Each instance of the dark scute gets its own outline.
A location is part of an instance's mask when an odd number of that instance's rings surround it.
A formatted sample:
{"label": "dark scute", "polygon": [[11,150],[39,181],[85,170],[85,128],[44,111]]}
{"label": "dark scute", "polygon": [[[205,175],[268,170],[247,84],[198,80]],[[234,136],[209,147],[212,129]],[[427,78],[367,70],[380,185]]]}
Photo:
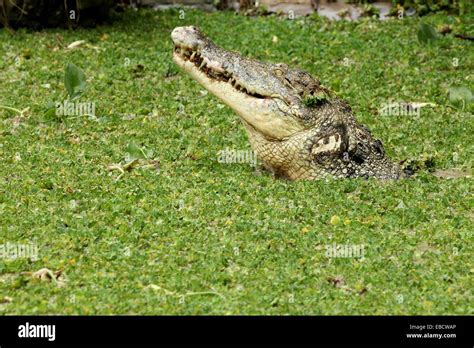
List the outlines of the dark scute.
{"label": "dark scute", "polygon": [[373,147],[378,154],[384,154],[384,149],[381,141],[377,139],[376,139],[373,144]]}
{"label": "dark scute", "polygon": [[352,156],[351,157],[354,162],[360,165],[361,164],[363,164],[365,160],[363,156],[360,154],[356,152],[357,153],[352,154]]}

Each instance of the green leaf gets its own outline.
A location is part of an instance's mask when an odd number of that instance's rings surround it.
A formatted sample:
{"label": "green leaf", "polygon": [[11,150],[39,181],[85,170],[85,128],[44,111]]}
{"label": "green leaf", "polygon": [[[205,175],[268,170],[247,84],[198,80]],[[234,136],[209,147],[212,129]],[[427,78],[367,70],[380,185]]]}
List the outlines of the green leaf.
{"label": "green leaf", "polygon": [[327,94],[323,91],[319,91],[319,92],[313,95],[308,95],[303,98],[303,104],[307,107],[315,107],[322,104],[328,100],[328,98]]}
{"label": "green leaf", "polygon": [[472,93],[469,88],[464,87],[460,86],[462,87],[451,87],[448,89],[449,93],[449,100],[452,102],[464,101],[465,103],[469,103],[473,101],[474,98]]}
{"label": "green leaf", "polygon": [[54,102],[50,100],[45,105],[44,109],[44,113],[45,119],[55,119],[56,117],[56,107]]}
{"label": "green leaf", "polygon": [[419,28],[417,34],[419,42],[424,43],[428,43],[428,42],[436,40],[438,36],[435,30],[432,26],[425,23],[422,23]]}
{"label": "green leaf", "polygon": [[133,142],[131,142],[127,145],[126,152],[127,154],[124,161],[128,162],[132,161],[136,159],[148,159],[147,155],[138,145]]}
{"label": "green leaf", "polygon": [[68,63],[65,70],[64,81],[65,86],[71,99],[78,97],[85,90],[86,84],[86,79],[84,74],[82,70],[72,63]]}
{"label": "green leaf", "polygon": [[462,86],[458,87],[451,87],[448,89],[449,95],[449,100],[453,106],[463,109],[474,101],[474,97],[470,89]]}

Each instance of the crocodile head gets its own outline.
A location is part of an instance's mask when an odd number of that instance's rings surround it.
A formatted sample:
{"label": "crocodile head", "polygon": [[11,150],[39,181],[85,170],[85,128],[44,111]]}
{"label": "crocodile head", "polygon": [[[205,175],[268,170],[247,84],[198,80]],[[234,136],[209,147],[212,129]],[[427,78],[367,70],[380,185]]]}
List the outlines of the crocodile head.
{"label": "crocodile head", "polygon": [[242,57],[237,53],[220,48],[193,26],[175,28],[171,35],[174,45],[173,61],[205,88],[234,110],[240,117],[247,131],[252,148],[266,167],[278,175],[292,179],[312,179],[330,176],[339,177],[373,177],[390,179],[400,177],[402,173],[399,167],[391,162],[386,155],[381,142],[373,138],[367,128],[357,123],[349,106],[330,91],[322,86],[319,81],[304,71],[291,68],[284,64],[263,63],[252,59]]}

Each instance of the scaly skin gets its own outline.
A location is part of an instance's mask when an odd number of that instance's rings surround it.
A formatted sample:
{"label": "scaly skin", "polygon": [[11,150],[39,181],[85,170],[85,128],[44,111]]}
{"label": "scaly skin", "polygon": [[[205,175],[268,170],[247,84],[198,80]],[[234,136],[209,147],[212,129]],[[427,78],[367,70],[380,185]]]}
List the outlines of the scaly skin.
{"label": "scaly skin", "polygon": [[399,166],[392,163],[385,153],[381,142],[373,138],[366,127],[357,123],[348,104],[337,97],[306,72],[291,68],[284,64],[276,64],[264,63],[242,57],[237,53],[225,50],[217,46],[194,27],[178,27],[173,30],[171,37],[175,45],[173,57],[174,62],[209,91],[234,110],[240,117],[248,134],[251,146],[265,167],[279,176],[291,179],[315,179],[327,177],[374,177],[384,179],[395,179],[404,176]]}

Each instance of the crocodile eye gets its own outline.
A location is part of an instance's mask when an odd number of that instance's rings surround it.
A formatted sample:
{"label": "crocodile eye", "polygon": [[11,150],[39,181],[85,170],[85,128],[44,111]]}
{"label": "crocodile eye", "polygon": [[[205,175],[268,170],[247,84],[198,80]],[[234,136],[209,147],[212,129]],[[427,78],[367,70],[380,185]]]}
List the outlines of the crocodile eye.
{"label": "crocodile eye", "polygon": [[284,73],[282,70],[278,69],[274,69],[274,72],[277,77],[281,77],[285,74]]}

